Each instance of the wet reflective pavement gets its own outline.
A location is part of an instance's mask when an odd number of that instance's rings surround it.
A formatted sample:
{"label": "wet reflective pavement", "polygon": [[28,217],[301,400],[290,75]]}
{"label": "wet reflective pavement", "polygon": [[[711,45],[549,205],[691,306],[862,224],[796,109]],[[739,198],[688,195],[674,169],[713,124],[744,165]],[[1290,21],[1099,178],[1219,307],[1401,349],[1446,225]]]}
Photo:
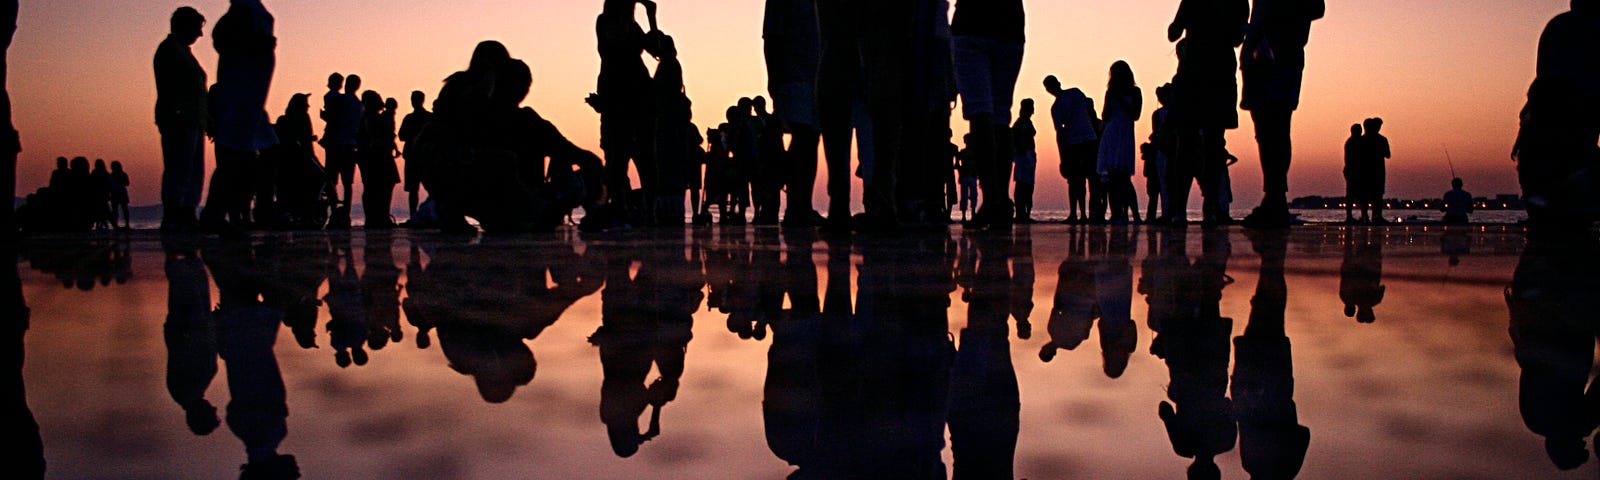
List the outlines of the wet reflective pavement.
{"label": "wet reflective pavement", "polygon": [[[1307,227],[1276,233],[1223,229],[1033,225],[1008,234],[966,233],[840,237],[771,229],[645,231],[589,236],[459,237],[420,233],[270,234],[244,241],[134,234],[117,237],[45,237],[22,241],[16,276],[1,282],[5,328],[8,470],[24,473],[43,456],[50,478],[229,478],[240,474],[313,478],[980,478],[1410,478],[1597,478],[1592,432],[1600,416],[1600,391],[1590,390],[1600,298],[1600,244],[1587,238],[1531,237],[1514,227]],[[16,314],[19,288],[32,317]]]}

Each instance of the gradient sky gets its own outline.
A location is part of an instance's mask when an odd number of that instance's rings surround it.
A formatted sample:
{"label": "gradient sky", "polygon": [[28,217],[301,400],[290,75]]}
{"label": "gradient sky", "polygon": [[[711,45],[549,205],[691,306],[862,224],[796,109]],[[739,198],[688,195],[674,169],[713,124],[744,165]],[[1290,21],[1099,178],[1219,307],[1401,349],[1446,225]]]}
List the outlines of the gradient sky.
{"label": "gradient sky", "polygon": [[[1290,195],[1343,194],[1342,147],[1349,125],[1371,116],[1382,116],[1395,155],[1389,164],[1388,194],[1401,197],[1436,196],[1448,188],[1447,148],[1469,189],[1478,194],[1517,193],[1514,166],[1508,158],[1526,88],[1531,80],[1539,31],[1551,17],[1568,9],[1568,0],[1329,0],[1326,18],[1313,25],[1303,99],[1294,124],[1295,155]],[[411,89],[435,93],[446,75],[464,67],[475,43],[498,39],[534,70],[534,90],[527,101],[579,145],[598,151],[598,116],[582,102],[594,88],[598,65],[593,26],[602,0],[264,0],[277,19],[278,67],[267,109],[276,118],[293,92],[313,93],[313,109],[320,108],[320,94],[328,72],[360,73],[365,86],[405,102]],[[155,91],[150,61],[176,6],[193,5],[211,21],[194,51],[214,79],[215,57],[209,38],[211,26],[227,9],[227,1],[60,0],[23,3],[11,57],[10,87],[24,147],[19,166],[19,195],[44,185],[57,155],[121,160],[130,169],[134,205],[154,204],[159,199],[160,151],[153,115]],[[1130,62],[1145,93],[1147,111],[1155,108],[1153,89],[1171,78],[1176,63],[1164,33],[1178,0],[1129,0],[1110,2],[1029,0],[1028,43],[1017,97],[1048,101],[1039,80],[1049,73],[1097,98],[1103,96],[1107,67],[1120,58]],[[765,93],[760,33],[762,0],[659,0],[661,28],[676,37],[697,122],[703,128],[740,97]],[[1237,206],[1251,206],[1259,200],[1260,170],[1246,111],[1241,129],[1229,132],[1230,150],[1242,160],[1232,171]],[[1039,152],[1038,209],[1064,208],[1064,183],[1054,172],[1059,159],[1051,147]],[[1053,133],[1040,132],[1039,146],[1053,146]],[[1148,135],[1149,121],[1139,122],[1139,137]]]}

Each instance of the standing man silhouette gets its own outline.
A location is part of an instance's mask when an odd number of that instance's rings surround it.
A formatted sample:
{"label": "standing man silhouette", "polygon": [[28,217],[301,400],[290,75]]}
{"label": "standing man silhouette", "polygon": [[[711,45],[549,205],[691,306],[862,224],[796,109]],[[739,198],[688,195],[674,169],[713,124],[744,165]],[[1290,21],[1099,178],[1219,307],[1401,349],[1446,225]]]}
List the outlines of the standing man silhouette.
{"label": "standing man silhouette", "polygon": [[787,150],[786,206],[783,223],[790,226],[817,226],[822,218],[812,208],[813,192],[816,180],[820,134],[817,106],[817,75],[821,59],[821,40],[815,3],[811,0],[766,0],[763,29],[764,53],[768,78],[768,90],[772,97],[775,112],[791,137]]}
{"label": "standing man silhouette", "polygon": [[1023,57],[1025,16],[1022,0],[963,0],[957,2],[952,23],[953,44],[957,85],[963,106],[963,117],[970,122],[975,142],[971,146],[976,154],[983,199],[983,205],[970,223],[973,228],[1009,228],[1012,222],[1013,207],[1007,189],[1012,160],[1012,145],[1010,128],[1012,100]]}
{"label": "standing man silhouette", "polygon": [[1037,132],[1032,120],[1036,108],[1033,99],[1024,99],[1021,103],[1019,117],[1012,126],[1015,140],[1014,201],[1016,208],[1015,221],[1022,223],[1033,223],[1032,212],[1037,160],[1035,136]]}
{"label": "standing man silhouette", "polygon": [[205,18],[192,7],[179,7],[172,15],[170,21],[171,32],[158,48],[153,61],[157,85],[156,121],[161,137],[163,157],[162,193],[163,216],[161,228],[167,230],[190,228],[195,222],[195,209],[199,203],[204,179],[204,150],[206,119],[207,74],[189,49],[201,36]]}
{"label": "standing man silhouette", "polygon": [[633,162],[640,175],[641,188],[649,199],[653,186],[653,158],[654,102],[650,101],[651,77],[640,56],[646,51],[656,54],[651,42],[657,36],[649,35],[635,21],[635,5],[644,4],[651,33],[657,32],[656,3],[650,0],[605,0],[602,13],[597,17],[596,28],[601,65],[596,92],[585,101],[601,115],[601,146],[605,159],[605,185],[609,203],[622,207],[632,187],[628,174],[628,162]]}
{"label": "standing man silhouette", "polygon": [[[426,93],[420,91],[413,91],[410,100],[413,111],[406,115],[400,125],[398,134],[399,140],[403,141],[408,149],[431,119],[432,113],[425,108]],[[410,218],[416,218],[422,188],[420,175],[423,170],[413,162],[411,155],[406,155],[406,159],[404,171],[404,189],[409,195],[408,203]]]}
{"label": "standing man silhouette", "polygon": [[[328,79],[328,91],[324,96],[324,107],[320,116],[326,122],[325,131],[320,143],[324,146],[328,195],[336,204],[336,210],[342,210],[342,218],[347,220],[353,198],[352,189],[357,161],[358,133],[360,129],[362,108],[357,92],[361,85],[360,76],[352,74],[346,77],[334,72]],[[342,82],[344,89],[342,94],[339,90]],[[337,190],[337,186],[342,186],[342,190]],[[337,223],[348,225],[346,221]]]}
{"label": "standing man silhouette", "polygon": [[1174,221],[1182,220],[1191,182],[1197,182],[1202,189],[1204,220],[1211,223],[1232,221],[1222,206],[1221,178],[1225,173],[1227,158],[1225,131],[1237,128],[1238,67],[1234,51],[1241,43],[1250,8],[1246,0],[1183,0],[1168,30],[1168,41],[1178,42],[1178,67],[1173,83],[1176,102],[1173,121],[1178,128],[1178,161],[1168,167],[1168,187],[1174,194],[1170,203],[1176,212],[1169,217]]}
{"label": "standing man silhouette", "polygon": [[202,213],[201,226],[212,230],[237,228],[241,225],[228,225],[224,217],[230,209],[244,208],[252,192],[247,171],[261,151],[278,143],[264,107],[275,67],[275,51],[277,40],[274,35],[274,19],[259,0],[232,0],[230,8],[219,21],[213,32],[213,42],[218,54],[218,82],[214,90],[216,127],[214,141],[217,151],[217,168],[213,173],[206,207]]}
{"label": "standing man silhouette", "polygon": [[1324,17],[1325,0],[1255,0],[1240,59],[1243,81],[1243,95],[1240,107],[1251,112],[1262,166],[1264,196],[1261,203],[1245,220],[1246,226],[1275,228],[1288,226],[1290,222],[1286,196],[1288,188],[1287,177],[1292,157],[1291,128],[1292,114],[1299,104],[1305,60],[1305,46],[1308,41],[1311,22]]}

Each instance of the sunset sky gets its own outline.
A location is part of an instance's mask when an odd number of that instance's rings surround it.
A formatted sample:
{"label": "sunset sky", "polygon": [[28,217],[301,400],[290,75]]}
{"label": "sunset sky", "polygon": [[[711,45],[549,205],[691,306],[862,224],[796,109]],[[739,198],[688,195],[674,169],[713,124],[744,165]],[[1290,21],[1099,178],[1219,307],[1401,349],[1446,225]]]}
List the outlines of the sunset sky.
{"label": "sunset sky", "polygon": [[[1389,164],[1388,194],[1401,197],[1436,196],[1448,188],[1447,148],[1469,189],[1477,194],[1517,193],[1514,166],[1508,158],[1527,84],[1531,81],[1539,31],[1551,17],[1568,9],[1568,0],[1329,0],[1326,18],[1313,25],[1303,99],[1294,124],[1295,155],[1290,196],[1343,193],[1342,146],[1350,124],[1375,115],[1383,118],[1395,157]],[[599,118],[582,100],[594,87],[599,65],[593,28],[602,0],[264,0],[277,19],[278,67],[267,110],[275,119],[292,93],[312,93],[315,110],[328,72],[360,73],[366,87],[405,102],[411,89],[435,94],[444,76],[465,66],[473,46],[481,40],[498,39],[534,70],[534,89],[527,102],[578,144],[598,152]],[[22,3],[17,34],[10,53],[10,90],[24,147],[19,166],[19,195],[44,185],[57,155],[121,160],[129,169],[135,206],[159,201],[160,149],[153,117],[155,90],[150,61],[176,6],[193,5],[209,19],[206,35],[193,49],[214,80],[216,57],[208,35],[229,2],[55,0]],[[1154,88],[1170,79],[1175,68],[1172,46],[1164,37],[1178,0],[1128,0],[1112,2],[1028,0],[1028,43],[1017,97],[1049,102],[1039,80],[1049,73],[1099,99],[1104,93],[1107,67],[1118,59],[1128,60],[1145,92],[1147,113],[1155,108]],[[766,93],[760,34],[762,0],[659,0],[661,29],[676,37],[697,122],[704,129],[739,97]],[[1232,170],[1237,207],[1258,202],[1260,169],[1247,113],[1241,111],[1244,127],[1229,133],[1230,150],[1242,159]],[[1038,209],[1064,208],[1064,182],[1054,173],[1058,160],[1052,147],[1039,154]],[[1053,146],[1053,133],[1040,132],[1039,146]],[[1138,135],[1148,136],[1149,122],[1141,121]]]}

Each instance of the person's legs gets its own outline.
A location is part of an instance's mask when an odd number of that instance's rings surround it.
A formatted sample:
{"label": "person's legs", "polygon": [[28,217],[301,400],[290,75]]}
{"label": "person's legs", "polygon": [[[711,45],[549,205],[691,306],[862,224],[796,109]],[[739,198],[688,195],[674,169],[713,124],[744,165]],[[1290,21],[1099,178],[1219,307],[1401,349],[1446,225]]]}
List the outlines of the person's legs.
{"label": "person's legs", "polygon": [[1034,184],[1026,182],[1017,182],[1015,188],[1017,219],[1026,221],[1032,219],[1031,214],[1033,204]]}
{"label": "person's legs", "polygon": [[1292,110],[1276,109],[1258,108],[1250,112],[1255,128],[1263,175],[1263,187],[1264,195],[1261,203],[1247,219],[1253,223],[1276,226],[1286,224],[1290,221],[1287,200],[1287,178],[1292,157],[1291,138],[1291,126]]}
{"label": "person's legs", "polygon": [[255,153],[216,146],[217,164],[212,176],[201,220],[202,224],[210,228],[218,228],[227,224],[227,216],[237,211],[240,199],[247,199],[250,194],[248,184],[243,181],[245,174],[242,170],[246,168]]}
{"label": "person's legs", "polygon": [[1221,177],[1226,166],[1227,155],[1224,130],[1220,128],[1209,128],[1201,130],[1201,146],[1202,162],[1199,177],[1199,181],[1204,200],[1203,207],[1203,218],[1207,221],[1222,221],[1228,218],[1228,213],[1222,208],[1222,190]]}
{"label": "person's legs", "polygon": [[914,3],[906,0],[867,2],[862,17],[874,19],[872,24],[857,24],[861,32],[862,57],[865,62],[865,80],[868,107],[873,127],[873,171],[864,191],[864,206],[867,214],[886,220],[896,219],[901,198],[897,195],[901,157],[902,136],[907,125],[905,98],[907,60],[910,55]]}
{"label": "person's legs", "polygon": [[189,225],[194,219],[194,204],[188,200],[193,196],[189,191],[195,163],[200,165],[203,171],[203,135],[200,129],[160,127],[163,160],[163,169],[161,189],[161,198],[163,205],[162,228],[174,228]]}
{"label": "person's legs", "polygon": [[851,177],[852,114],[861,68],[861,54],[853,3],[849,0],[817,0],[816,5],[819,21],[822,51],[818,76],[817,93],[820,129],[827,169],[829,201],[828,220],[834,223],[847,222],[850,216]]}

